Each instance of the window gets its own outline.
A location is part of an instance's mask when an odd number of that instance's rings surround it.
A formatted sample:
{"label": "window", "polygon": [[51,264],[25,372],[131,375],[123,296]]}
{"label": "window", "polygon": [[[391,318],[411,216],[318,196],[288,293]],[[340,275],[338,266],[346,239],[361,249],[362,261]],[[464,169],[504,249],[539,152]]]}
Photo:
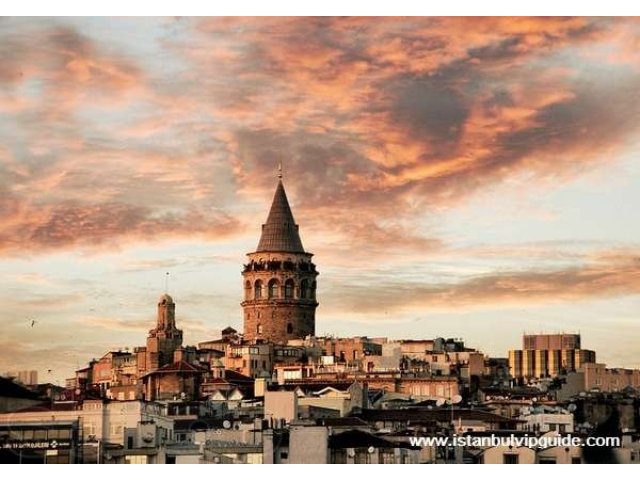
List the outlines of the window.
{"label": "window", "polygon": [[259,335],[263,333],[263,328],[261,324],[258,324],[257,327],[257,334]]}
{"label": "window", "polygon": [[316,298],[316,289],[317,285],[315,280],[312,284],[311,293],[311,298],[314,299]]}
{"label": "window", "polygon": [[[147,457],[144,455],[129,455],[125,456],[125,464],[147,464]],[[175,457],[173,457],[173,463],[175,463]]]}
{"label": "window", "polygon": [[[572,457],[571,462],[573,464],[581,464],[581,458],[579,457]],[[633,461],[633,458],[632,459]]]}
{"label": "window", "polygon": [[294,282],[292,279],[288,279],[285,283],[285,298],[288,299],[292,299],[294,295]]}
{"label": "window", "polygon": [[504,454],[503,457],[503,464],[518,464],[519,462],[519,455],[510,453],[508,454]]}
{"label": "window", "polygon": [[262,281],[260,280],[256,280],[255,285],[254,299],[258,300],[262,298],[262,286],[263,288]]}
{"label": "window", "polygon": [[96,435],[96,425],[93,423],[88,423],[84,426],[85,430],[85,434],[88,435]]}
{"label": "window", "polygon": [[67,429],[60,429],[58,430],[50,430],[49,433],[49,439],[63,440],[67,440],[71,438],[71,430]]}
{"label": "window", "polygon": [[284,451],[281,451],[280,454],[280,459],[284,460],[288,459],[288,452]]}
{"label": "window", "polygon": [[347,452],[344,450],[334,450],[332,454],[332,463],[335,464],[347,464]]}
{"label": "window", "polygon": [[250,300],[251,298],[251,283],[250,281],[246,281],[245,286],[245,298],[246,300]]}
{"label": "window", "polygon": [[540,464],[556,464],[556,460],[553,458],[540,458],[539,463]]}
{"label": "window", "polygon": [[381,449],[379,455],[379,463],[382,464],[393,464],[395,463],[395,459],[394,450],[385,448],[386,449]]}
{"label": "window", "polygon": [[355,453],[355,458],[354,463],[357,464],[370,464],[370,455],[366,449],[358,449]]}
{"label": "window", "polygon": [[293,332],[293,325],[290,323],[288,323],[287,326],[287,332],[288,334],[292,334]]}
{"label": "window", "polygon": [[278,281],[274,279],[273,279],[269,281],[268,287],[268,297],[269,299],[273,299],[278,298]]}
{"label": "window", "polygon": [[303,279],[300,285],[300,297],[304,299],[308,298],[309,294],[309,283],[307,279]]}

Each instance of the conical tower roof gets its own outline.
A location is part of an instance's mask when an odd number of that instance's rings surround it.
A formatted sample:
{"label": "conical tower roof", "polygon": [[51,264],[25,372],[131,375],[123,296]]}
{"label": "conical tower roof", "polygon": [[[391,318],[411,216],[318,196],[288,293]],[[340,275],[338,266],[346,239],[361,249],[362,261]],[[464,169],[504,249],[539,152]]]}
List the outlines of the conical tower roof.
{"label": "conical tower roof", "polygon": [[262,233],[256,252],[273,252],[304,253],[304,251],[298,230],[298,225],[296,225],[286,194],[282,181],[279,180],[270,211],[266,222],[262,227]]}

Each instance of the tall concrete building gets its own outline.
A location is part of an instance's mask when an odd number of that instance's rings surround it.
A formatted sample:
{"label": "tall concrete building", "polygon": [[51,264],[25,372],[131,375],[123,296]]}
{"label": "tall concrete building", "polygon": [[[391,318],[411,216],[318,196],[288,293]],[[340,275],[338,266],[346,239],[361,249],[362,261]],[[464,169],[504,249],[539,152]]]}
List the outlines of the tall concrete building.
{"label": "tall concrete building", "polygon": [[301,338],[315,334],[316,288],[316,279],[318,272],[312,260],[312,254],[304,250],[298,229],[293,216],[280,175],[278,183],[266,223],[262,225],[262,232],[256,251],[248,254],[249,263],[245,265],[242,273],[245,296],[242,304],[244,315],[244,338],[249,341],[264,340],[282,344],[291,339]]}
{"label": "tall concrete building", "polygon": [[38,372],[35,370],[23,370],[21,371],[6,372],[4,375],[6,377],[14,378],[15,380],[23,385],[29,386],[38,385]]}
{"label": "tall concrete building", "polygon": [[536,335],[523,335],[523,350],[509,350],[509,365],[511,377],[518,379],[531,379],[555,377],[559,375],[578,370],[583,364],[595,362],[596,356],[594,351],[581,349],[581,340],[579,334],[540,334]]}

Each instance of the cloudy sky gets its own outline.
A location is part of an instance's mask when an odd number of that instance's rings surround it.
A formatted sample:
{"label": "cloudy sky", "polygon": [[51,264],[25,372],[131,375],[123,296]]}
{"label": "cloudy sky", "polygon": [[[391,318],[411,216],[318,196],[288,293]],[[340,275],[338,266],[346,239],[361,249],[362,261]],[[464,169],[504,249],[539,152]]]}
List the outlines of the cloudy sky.
{"label": "cloudy sky", "polygon": [[640,255],[638,211],[640,204],[640,22],[632,19],[440,18],[274,18],[64,19],[0,19],[0,370],[39,369],[41,381],[61,381],[75,369],[112,348],[143,345],[169,271],[169,290],[176,300],[178,323],[190,345],[214,337],[228,324],[241,330],[242,265],[245,253],[254,250],[275,189],[277,162],[284,163],[285,184],[306,250],[314,252],[319,274],[318,334],[387,336],[397,338],[459,337],[490,355],[505,356],[525,332],[581,332],[584,347],[597,350],[598,359],[612,366],[640,367]]}

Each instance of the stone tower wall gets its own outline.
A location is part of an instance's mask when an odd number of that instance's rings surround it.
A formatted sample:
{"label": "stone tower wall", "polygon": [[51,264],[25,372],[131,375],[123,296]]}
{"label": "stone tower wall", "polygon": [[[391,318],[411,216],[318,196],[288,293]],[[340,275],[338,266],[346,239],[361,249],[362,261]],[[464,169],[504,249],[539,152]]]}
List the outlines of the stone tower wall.
{"label": "stone tower wall", "polygon": [[[312,254],[268,253],[261,252],[249,254],[249,262],[243,272],[244,300],[242,304],[244,316],[244,338],[250,342],[260,339],[282,344],[290,339],[303,338],[309,335],[315,335],[315,312],[318,304],[316,300],[316,278],[318,274],[311,260]],[[262,284],[258,293],[255,286]]]}

